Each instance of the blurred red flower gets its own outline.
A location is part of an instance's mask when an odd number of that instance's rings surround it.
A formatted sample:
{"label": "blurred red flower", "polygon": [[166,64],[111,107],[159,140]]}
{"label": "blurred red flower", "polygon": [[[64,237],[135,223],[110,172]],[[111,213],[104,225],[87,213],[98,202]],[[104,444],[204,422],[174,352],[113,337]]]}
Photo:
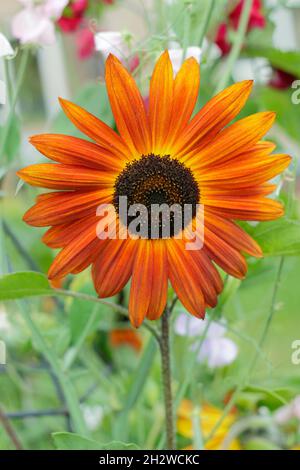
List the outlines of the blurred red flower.
{"label": "blurred red flower", "polygon": [[272,88],[281,89],[286,89],[291,87],[292,83],[296,80],[295,76],[289,73],[279,69],[274,69],[273,75],[268,85],[272,87]]}
{"label": "blurred red flower", "polygon": [[61,18],[57,22],[62,31],[67,32],[65,33],[74,32],[78,28],[82,21],[84,17],[85,12],[88,7],[88,0],[74,0],[65,8],[64,13]]}
{"label": "blurred red flower", "polygon": [[[229,14],[227,23],[221,23],[218,28],[216,36],[215,42],[219,47],[221,49],[222,55],[228,54],[231,48],[231,45],[228,36],[228,29],[231,28],[237,31],[239,22],[244,5],[244,0],[240,0],[233,10]],[[248,32],[253,29],[258,28],[264,28],[266,24],[266,20],[262,11],[262,0],[253,0],[248,23]]]}
{"label": "blurred red flower", "polygon": [[95,49],[94,33],[91,31],[89,27],[83,27],[85,28],[79,30],[76,37],[76,44],[78,57],[82,60],[88,59],[93,53]]}

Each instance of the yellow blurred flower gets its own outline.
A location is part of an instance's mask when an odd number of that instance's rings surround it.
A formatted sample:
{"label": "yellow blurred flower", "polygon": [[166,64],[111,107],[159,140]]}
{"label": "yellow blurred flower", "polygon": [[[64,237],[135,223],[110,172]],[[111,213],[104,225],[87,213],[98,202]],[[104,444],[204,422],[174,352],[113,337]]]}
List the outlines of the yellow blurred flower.
{"label": "yellow blurred flower", "polygon": [[[201,407],[199,414],[201,432],[204,441],[213,429],[224,411],[208,403],[204,403]],[[181,403],[178,411],[177,424],[177,429],[179,434],[186,438],[193,439],[193,425],[192,421],[193,405],[191,401],[184,399]],[[236,412],[231,412],[226,416],[221,424],[216,431],[212,438],[205,442],[204,446],[206,450],[220,450],[223,442],[225,438],[236,418]],[[240,450],[241,448],[238,440],[235,439],[230,443],[229,450]]]}

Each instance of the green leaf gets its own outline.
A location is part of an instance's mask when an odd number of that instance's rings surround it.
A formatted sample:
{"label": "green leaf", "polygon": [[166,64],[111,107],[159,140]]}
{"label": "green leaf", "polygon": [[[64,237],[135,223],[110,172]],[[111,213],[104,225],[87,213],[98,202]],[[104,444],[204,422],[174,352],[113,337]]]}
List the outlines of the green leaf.
{"label": "green leaf", "polygon": [[127,444],[119,441],[113,441],[108,443],[102,444],[97,442],[93,440],[88,439],[78,434],[65,432],[57,432],[52,434],[52,439],[53,437],[55,447],[59,450],[138,450],[138,446],[132,443]]}
{"label": "green leaf", "polygon": [[248,47],[245,51],[244,55],[252,57],[262,57],[267,59],[271,64],[275,68],[277,68],[285,71],[300,78],[300,52],[296,51],[282,51],[275,48],[269,47]]}
{"label": "green leaf", "polygon": [[251,234],[261,247],[265,256],[287,256],[300,255],[300,221],[290,219],[283,217],[278,220],[267,222],[257,225]]}
{"label": "green leaf", "polygon": [[260,396],[257,401],[257,405],[261,406],[265,406],[272,410],[284,405],[291,401],[295,394],[292,389],[286,388],[282,388],[270,389],[254,385],[250,385],[245,388],[245,393],[250,393],[259,394]]}
{"label": "green leaf", "polygon": [[50,286],[47,279],[42,273],[30,272],[19,272],[2,276],[0,278],[0,300],[10,300],[27,297],[46,295],[51,295],[53,290]]}

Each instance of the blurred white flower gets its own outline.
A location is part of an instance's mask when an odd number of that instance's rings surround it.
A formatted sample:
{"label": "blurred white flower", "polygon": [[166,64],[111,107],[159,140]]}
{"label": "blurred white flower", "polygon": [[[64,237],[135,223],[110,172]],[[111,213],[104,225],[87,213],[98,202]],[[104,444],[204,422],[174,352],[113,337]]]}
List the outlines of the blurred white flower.
{"label": "blurred white flower", "polygon": [[[211,368],[222,367],[231,364],[235,359],[237,357],[238,351],[237,345],[230,339],[225,337],[226,331],[226,325],[222,325],[216,322],[207,320],[201,320],[183,313],[178,316],[175,322],[175,332],[179,335],[184,336],[186,335],[192,337],[205,335],[205,339],[204,339],[197,358],[200,363],[206,363]],[[192,346],[192,350],[197,351],[199,342],[197,341]]]}
{"label": "blurred white flower", "polygon": [[300,395],[297,395],[292,402],[278,409],[275,413],[275,421],[279,424],[284,424],[294,418],[300,420]]}
{"label": "blurred white flower", "polygon": [[88,405],[82,404],[81,407],[83,414],[84,419],[88,429],[92,431],[96,430],[102,421],[103,415],[103,409],[101,406],[97,405]]}
{"label": "blurred white flower", "polygon": [[8,320],[7,314],[4,308],[0,305],[0,332],[7,332],[11,329],[11,325],[9,321]]}
{"label": "blurred white flower", "polygon": [[181,336],[192,336],[201,335],[203,332],[203,325],[204,321],[191,316],[184,313],[180,313],[182,314],[179,314],[175,322],[174,326],[176,334],[180,335]]}
{"label": "blurred white flower", "polygon": [[[203,342],[202,346],[200,350],[197,358],[200,363],[207,363],[208,367],[211,368],[223,367],[232,363],[236,358],[238,353],[238,349],[236,344],[230,339],[225,337],[215,337],[217,338],[207,337]],[[196,349],[197,345],[194,345],[194,349]]]}
{"label": "blurred white flower", "polygon": [[185,336],[200,336],[204,334],[207,328],[206,338],[211,337],[215,338],[220,337],[224,335],[226,331],[226,327],[225,326],[213,321],[208,326],[208,320],[206,319],[202,320],[192,316],[185,313],[180,313],[175,322],[175,331],[178,335]]}
{"label": "blurred white flower", "polygon": [[107,31],[103,32],[99,32],[95,34],[95,49],[101,52],[105,60],[111,52],[114,55],[121,60],[128,54],[128,48],[124,41],[124,38],[121,32],[113,31]]}
{"label": "blurred white flower", "polygon": [[272,68],[267,60],[262,58],[256,58],[252,59],[244,58],[239,58],[236,62],[233,68],[233,75],[234,81],[253,80],[257,83],[266,85],[270,80],[272,76]]}
{"label": "blurred white flower", "polygon": [[18,2],[22,4],[24,8],[31,9],[37,8],[42,10],[44,14],[50,18],[52,18],[51,17],[55,19],[60,18],[62,14],[64,9],[68,4],[70,0],[42,0],[38,3],[34,0],[18,0]]}
{"label": "blurred white flower", "polygon": [[0,32],[0,57],[4,57],[11,56],[14,54],[14,49],[13,51],[12,47],[6,37]]}
{"label": "blurred white flower", "polygon": [[24,7],[21,11],[14,16],[12,20],[12,34],[23,44],[52,45],[55,41],[55,27],[53,21],[60,17],[64,9],[68,2],[67,0],[45,0],[42,3],[36,4],[31,0],[18,0]]}
{"label": "blurred white flower", "polygon": [[45,14],[49,17],[55,19],[57,19],[61,17],[64,9],[67,5],[69,2],[69,0],[45,0],[43,8]]}
{"label": "blurred white flower", "polygon": [[[170,49],[169,50],[169,54],[173,67],[174,74],[175,76],[178,72],[182,64],[184,55],[184,50],[181,48],[172,48]],[[196,59],[199,64],[200,64],[201,52],[203,51],[197,46],[191,46],[187,48],[185,56],[186,58],[193,57]]]}

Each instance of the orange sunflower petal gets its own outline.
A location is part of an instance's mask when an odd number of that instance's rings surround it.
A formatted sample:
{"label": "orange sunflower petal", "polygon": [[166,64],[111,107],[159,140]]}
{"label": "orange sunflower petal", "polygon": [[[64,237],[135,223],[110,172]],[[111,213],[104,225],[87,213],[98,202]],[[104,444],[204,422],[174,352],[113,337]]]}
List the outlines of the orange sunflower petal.
{"label": "orange sunflower petal", "polygon": [[207,201],[210,198],[214,199],[216,197],[232,197],[232,196],[240,198],[245,196],[249,197],[260,196],[265,196],[269,195],[275,191],[278,185],[274,184],[265,183],[258,185],[250,186],[241,184],[241,187],[237,184],[224,184],[217,188],[215,184],[211,183],[206,183],[201,186],[202,191],[202,195]]}
{"label": "orange sunflower petal", "polygon": [[198,62],[192,57],[185,60],[176,76],[174,83],[174,98],[169,133],[166,142],[166,153],[171,153],[172,151],[173,144],[176,140],[181,138],[181,134],[183,130],[187,125],[191,117],[198,97],[200,81],[200,70]]}
{"label": "orange sunflower petal", "polygon": [[144,240],[142,239],[137,242],[138,248],[134,263],[130,294],[129,307],[129,312],[131,323],[136,327],[140,326],[146,316],[151,320],[159,318],[163,312],[167,299],[167,285],[168,281],[167,272],[167,256],[164,241],[160,240]]}
{"label": "orange sunflower petal", "polygon": [[187,251],[183,240],[172,239],[167,242],[168,261],[169,277],[172,285],[180,301],[189,312],[195,316],[200,318],[204,318],[206,304],[201,287],[201,280],[206,273],[201,273],[201,267],[195,261],[195,255],[196,251]]}
{"label": "orange sunflower petal", "polygon": [[205,225],[204,240],[204,249],[210,258],[227,273],[235,277],[242,279],[245,277],[247,270],[247,264],[244,257],[240,253],[239,251],[235,249],[224,240],[215,233],[209,229],[207,225]]}
{"label": "orange sunflower petal", "polygon": [[257,243],[242,229],[232,221],[224,219],[215,214],[212,209],[210,212],[207,208],[205,211],[205,226],[212,232],[217,236],[222,239],[236,250],[244,252],[251,255],[255,257],[261,257],[262,253],[261,249]]}
{"label": "orange sunflower petal", "polygon": [[178,158],[183,156],[197,146],[202,147],[214,138],[218,133],[222,129],[235,117],[236,117],[245,104],[250,94],[252,88],[253,82],[249,80],[234,84],[218,94],[207,103],[194,117],[174,147],[174,152]]}
{"label": "orange sunflower petal", "polygon": [[161,154],[163,150],[163,146],[169,130],[173,103],[173,73],[172,64],[170,60],[168,52],[166,50],[161,56],[156,63],[150,82],[149,103],[149,119],[152,136],[152,149],[153,153]]}
{"label": "orange sunflower petal", "polygon": [[92,274],[95,288],[100,298],[113,296],[123,289],[123,288],[131,277],[135,251],[137,245],[134,240],[129,239],[123,240],[115,239],[117,240],[110,240],[105,246],[102,252],[93,265],[92,270]]}
{"label": "orange sunflower petal", "polygon": [[[224,165],[211,168],[207,171],[199,176],[201,183],[210,181],[213,186],[217,188],[227,188],[236,186],[241,188],[253,185],[258,185],[272,179],[273,178],[287,168],[291,161],[291,156],[284,154],[276,154],[278,155],[255,157],[251,155],[245,158],[235,162],[234,165]],[[218,182],[216,186],[216,181]]]}
{"label": "orange sunflower petal", "polygon": [[122,158],[120,154],[114,153],[98,145],[80,138],[65,135],[53,134],[41,134],[39,135],[33,136],[29,139],[31,144],[40,152],[48,158],[60,163],[83,166],[100,170],[112,172],[115,171],[120,171],[124,165],[124,158]]}
{"label": "orange sunflower petal", "polygon": [[78,129],[97,143],[102,147],[114,153],[122,155],[127,160],[129,156],[128,153],[129,153],[128,148],[119,135],[112,129],[102,121],[81,107],[67,100],[60,98],[60,103],[64,112],[67,116]]}
{"label": "orange sunflower petal", "polygon": [[224,217],[233,219],[262,221],[273,220],[280,217],[284,214],[284,209],[281,203],[277,201],[258,196],[256,197],[244,197],[226,196],[228,197],[220,196],[216,196],[213,198],[209,198],[206,202],[206,207],[213,208],[215,212]]}
{"label": "orange sunflower petal", "polygon": [[65,276],[80,266],[85,258],[93,259],[93,255],[96,255],[96,251],[103,240],[99,240],[96,233],[96,229],[98,221],[96,218],[93,218],[85,223],[85,227],[81,232],[77,232],[72,239],[59,253],[54,260],[48,272],[49,279],[60,278]]}
{"label": "orange sunflower petal", "polygon": [[159,318],[162,314],[166,305],[167,300],[168,278],[168,271],[167,254],[165,246],[164,240],[152,240],[153,258],[152,288],[152,293],[147,313],[146,315],[149,320],[155,320]]}
{"label": "orange sunflower petal", "polygon": [[106,62],[106,70],[105,74],[107,89],[112,109],[119,132],[125,141],[134,157],[150,153],[151,149],[151,136],[149,124],[142,97],[133,78],[116,57],[110,54]]}
{"label": "orange sunflower petal", "polygon": [[17,172],[17,175],[26,182],[34,186],[42,187],[51,189],[68,190],[85,189],[89,190],[97,187],[101,188],[113,188],[115,178],[112,174],[95,170],[80,166],[60,164],[43,163],[31,165]]}
{"label": "orange sunflower petal", "polygon": [[138,243],[138,247],[134,263],[131,284],[129,304],[129,314],[132,325],[137,328],[141,325],[147,313],[150,303],[152,292],[153,261],[152,244],[150,240],[146,240],[140,239]]}
{"label": "orange sunflower petal", "polygon": [[49,193],[46,198],[39,198],[36,204],[31,207],[22,218],[27,224],[40,227],[54,225],[71,222],[76,219],[85,217],[89,215],[96,215],[97,207],[101,204],[107,204],[111,202],[112,196],[111,191],[100,189],[101,190],[83,192],[79,191],[65,192],[55,192]]}
{"label": "orange sunflower petal", "polygon": [[263,137],[271,127],[275,118],[275,113],[271,112],[260,112],[242,119],[233,124],[221,132],[204,148],[199,151],[195,150],[185,156],[182,160],[187,161],[190,166],[197,171],[217,163],[224,162],[247,150]]}

